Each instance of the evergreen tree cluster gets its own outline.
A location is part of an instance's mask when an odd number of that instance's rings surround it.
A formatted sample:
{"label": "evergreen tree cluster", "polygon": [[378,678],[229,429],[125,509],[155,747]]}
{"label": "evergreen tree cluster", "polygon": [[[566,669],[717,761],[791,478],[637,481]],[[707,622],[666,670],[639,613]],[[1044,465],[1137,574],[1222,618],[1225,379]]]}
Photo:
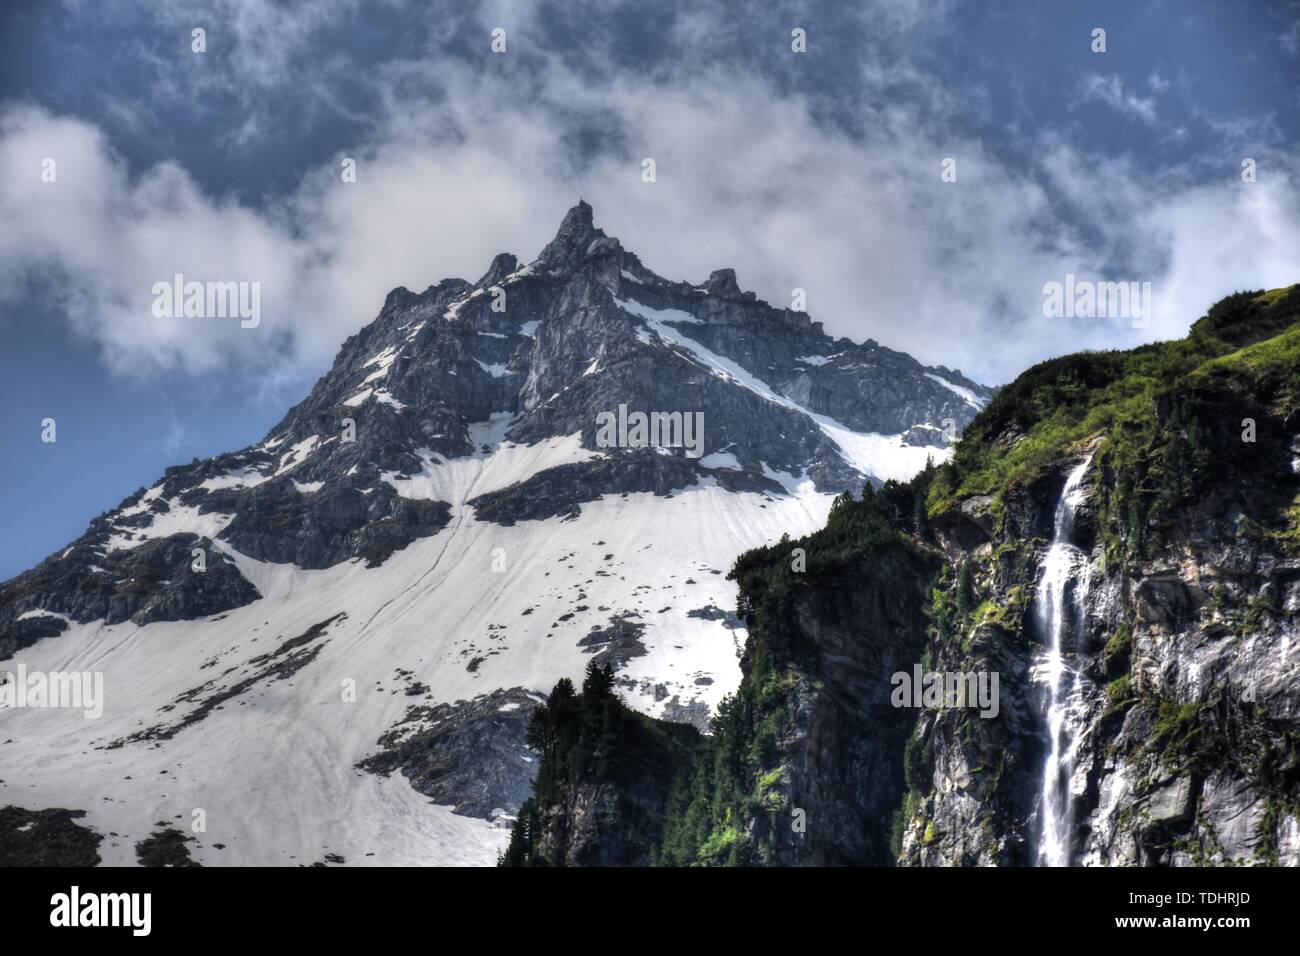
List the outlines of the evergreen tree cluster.
{"label": "evergreen tree cluster", "polygon": [[572,681],[566,677],[556,683],[547,701],[534,710],[526,735],[526,742],[541,758],[533,795],[522,806],[508,847],[499,863],[505,866],[527,866],[561,864],[567,842],[563,815],[555,816],[549,841],[543,840],[544,829],[539,809],[562,803],[576,780],[601,779],[608,770],[610,757],[615,744],[613,728],[614,709],[620,705],[614,693],[612,667],[593,661],[588,664],[581,694],[576,692]]}
{"label": "evergreen tree cluster", "polygon": [[538,705],[531,718],[525,741],[541,757],[532,795],[522,806],[506,850],[498,862],[503,866],[553,866],[569,864],[574,849],[573,812],[579,794],[609,793],[620,809],[616,815],[621,832],[602,835],[609,846],[625,847],[624,857],[601,862],[625,863],[642,854],[648,863],[650,847],[658,840],[660,821],[654,814],[656,788],[666,800],[668,782],[699,740],[698,732],[688,726],[655,721],[626,707],[616,694],[612,666],[593,660],[588,664],[580,693],[569,678],[559,679],[545,704]]}

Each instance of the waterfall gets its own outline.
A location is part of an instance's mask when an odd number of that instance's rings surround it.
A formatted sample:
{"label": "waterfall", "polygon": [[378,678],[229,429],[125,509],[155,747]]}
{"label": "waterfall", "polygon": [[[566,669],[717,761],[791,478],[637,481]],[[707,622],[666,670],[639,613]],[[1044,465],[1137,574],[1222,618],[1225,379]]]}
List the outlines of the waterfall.
{"label": "waterfall", "polygon": [[[1078,670],[1067,665],[1067,648],[1087,590],[1089,566],[1085,555],[1072,543],[1075,514],[1082,497],[1081,483],[1092,457],[1087,458],[1069,474],[1056,508],[1052,541],[1043,563],[1043,576],[1035,601],[1035,612],[1049,642],[1042,672],[1048,688],[1046,715],[1050,749],[1044,765],[1039,817],[1038,865],[1070,866],[1071,820],[1070,778],[1073,770],[1075,718],[1082,692]],[[1071,592],[1068,584],[1077,576],[1078,586]]]}

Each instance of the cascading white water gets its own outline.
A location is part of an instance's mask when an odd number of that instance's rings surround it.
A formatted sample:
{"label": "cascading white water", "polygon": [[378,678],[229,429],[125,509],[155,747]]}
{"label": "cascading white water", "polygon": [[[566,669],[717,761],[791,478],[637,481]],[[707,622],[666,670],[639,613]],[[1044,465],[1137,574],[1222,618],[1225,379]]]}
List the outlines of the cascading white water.
{"label": "cascading white water", "polygon": [[[1072,542],[1075,513],[1082,498],[1081,481],[1091,461],[1090,456],[1074,469],[1068,477],[1055,511],[1053,537],[1043,564],[1043,578],[1034,603],[1038,619],[1049,639],[1043,673],[1048,687],[1047,716],[1049,751],[1044,768],[1040,811],[1039,866],[1070,866],[1070,812],[1069,785],[1074,753],[1074,741],[1065,739],[1072,733],[1072,717],[1080,698],[1079,674],[1066,665],[1066,647],[1078,609],[1086,596],[1089,566],[1084,555]],[[1069,583],[1076,575],[1080,578],[1072,594],[1068,590]]]}

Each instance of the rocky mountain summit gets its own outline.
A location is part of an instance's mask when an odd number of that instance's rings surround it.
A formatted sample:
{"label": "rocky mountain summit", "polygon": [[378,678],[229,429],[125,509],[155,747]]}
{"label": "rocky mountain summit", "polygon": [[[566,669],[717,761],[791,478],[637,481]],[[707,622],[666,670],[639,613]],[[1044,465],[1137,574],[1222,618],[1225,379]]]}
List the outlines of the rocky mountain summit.
{"label": "rocky mountain summit", "polygon": [[[57,709],[14,711],[0,804],[87,811],[85,827],[145,839],[158,822],[203,808],[227,830],[189,849],[202,862],[282,862],[320,856],[322,827],[350,807],[329,848],[339,856],[393,862],[487,862],[506,834],[484,822],[512,817],[536,766],[523,744],[527,714],[558,677],[604,660],[636,710],[705,726],[713,705],[738,682],[737,650],[744,637],[725,572],[740,552],[820,525],[835,495],[907,477],[951,453],[947,439],[990,401],[990,389],[874,343],[833,339],[805,314],[764,304],[722,269],[698,285],[661,279],[594,224],[592,208],[580,201],[533,262],[499,254],[479,280],[446,279],[420,292],[393,289],[376,318],[344,343],[331,370],[258,444],[175,468],[96,519],[78,541],[0,587],[0,657],[48,671],[103,671],[109,694],[103,719],[86,724]],[[247,792],[288,792],[309,778],[319,783],[306,805],[263,799],[247,807]],[[646,416],[652,430],[601,434],[602,416]],[[100,847],[106,862],[131,862],[126,838]],[[400,840],[391,822],[418,814],[418,835]],[[697,447],[687,447],[685,423],[699,423]]]}
{"label": "rocky mountain summit", "polygon": [[[700,285],[662,280],[593,224],[591,206],[580,201],[536,260],[521,268],[513,255],[499,254],[477,283],[449,278],[419,293],[393,289],[376,319],[344,344],[333,368],[259,445],[168,469],[162,481],[97,519],[69,549],[0,589],[0,652],[11,654],[50,628],[17,620],[39,608],[81,621],[178,620],[229,610],[256,597],[229,579],[220,556],[203,579],[184,574],[189,547],[210,548],[214,539],[251,558],[316,570],[358,558],[377,566],[397,550],[446,526],[452,506],[467,503],[496,523],[576,513],[577,505],[609,493],[682,489],[706,473],[725,487],[779,493],[794,481],[809,480],[817,491],[834,492],[909,474],[924,461],[899,444],[944,456],[943,422],[962,428],[992,393],[956,371],[924,367],[909,356],[875,344],[830,339],[806,314],[771,307],[739,289],[733,270],[718,270]],[[440,463],[508,443],[528,445],[580,435],[581,449],[596,450],[597,415],[621,405],[638,410],[704,414],[707,454],[697,463],[653,449],[620,449],[540,471],[504,488],[438,488],[435,496],[403,494],[403,484],[439,480]],[[161,574],[178,571],[164,587]]]}

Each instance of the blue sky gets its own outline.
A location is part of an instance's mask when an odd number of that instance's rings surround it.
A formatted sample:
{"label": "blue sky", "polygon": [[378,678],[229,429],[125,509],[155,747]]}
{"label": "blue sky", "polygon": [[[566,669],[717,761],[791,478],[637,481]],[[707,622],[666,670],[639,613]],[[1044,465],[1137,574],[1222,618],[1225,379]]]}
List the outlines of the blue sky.
{"label": "blue sky", "polygon": [[[374,317],[389,287],[423,288],[451,274],[475,279],[499,250],[532,258],[580,194],[594,204],[597,222],[663,275],[694,280],[731,265],[743,286],[782,304],[795,286],[807,289],[809,311],[834,334],[873,339],[996,385],[1048,355],[1177,336],[1216,298],[1234,290],[1300,281],[1300,1],[1167,0],[1155,2],[877,0],[861,3],[376,2],[267,0],[15,2],[0,11],[0,580],[25,569],[78,535],[90,518],[157,479],[165,466],[255,442],[312,385],[345,337]],[[154,319],[149,308],[151,283],[179,271],[193,277],[260,281],[264,318],[260,328]],[[1065,275],[1153,282],[1155,313],[1151,326],[1044,318],[1041,286]],[[40,183],[40,161],[57,158],[58,182]],[[340,182],[341,158],[358,160],[358,182]],[[40,421],[57,419],[58,442],[40,443]],[[790,51],[791,28],[807,30],[807,54]],[[640,182],[641,159],[656,159],[658,182]],[[1242,158],[1257,160],[1257,182],[1240,182]],[[957,182],[939,181],[944,157],[957,159]],[[489,50],[494,27],[506,29],[506,53]],[[1092,28],[1106,29],[1106,53],[1090,50]],[[193,28],[206,30],[207,53],[191,51]]]}

